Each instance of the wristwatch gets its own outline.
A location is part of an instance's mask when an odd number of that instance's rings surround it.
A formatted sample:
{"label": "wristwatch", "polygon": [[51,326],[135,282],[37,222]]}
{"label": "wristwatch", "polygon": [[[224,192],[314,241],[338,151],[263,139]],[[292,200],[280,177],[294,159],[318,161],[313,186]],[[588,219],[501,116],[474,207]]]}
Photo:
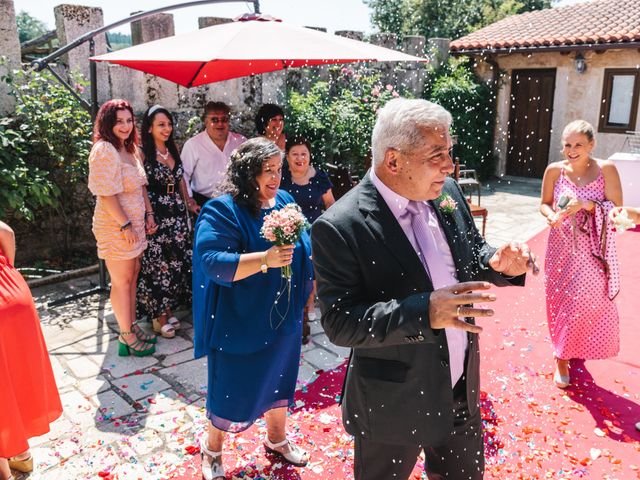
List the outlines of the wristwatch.
{"label": "wristwatch", "polygon": [[267,261],[267,253],[265,252],[262,257],[261,260],[261,262],[260,269],[262,273],[267,273],[269,266],[268,268]]}

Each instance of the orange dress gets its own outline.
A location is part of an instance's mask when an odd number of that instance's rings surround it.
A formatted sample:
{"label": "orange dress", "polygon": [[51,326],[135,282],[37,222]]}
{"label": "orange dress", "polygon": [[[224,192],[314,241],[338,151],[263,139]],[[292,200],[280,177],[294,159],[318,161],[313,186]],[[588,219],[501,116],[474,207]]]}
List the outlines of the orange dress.
{"label": "orange dress", "polygon": [[[135,166],[122,161],[118,151],[111,143],[104,141],[98,141],[94,145],[89,156],[89,172],[88,185],[89,189],[97,198],[94,213],[92,230],[97,242],[98,257],[102,259],[125,260],[138,257],[147,246],[144,224],[145,216],[145,208],[142,187],[148,183],[139,153],[134,154],[136,162]],[[117,195],[118,200],[127,217],[131,221],[133,230],[136,234],[138,240],[132,246],[127,243],[116,219],[110,215],[100,197]]]}
{"label": "orange dress", "polygon": [[51,366],[46,345],[41,330],[39,318],[29,288],[20,273],[10,263],[0,250],[0,458],[6,458],[22,453],[29,448],[27,439],[47,433],[50,429],[48,425],[61,415],[62,408]]}

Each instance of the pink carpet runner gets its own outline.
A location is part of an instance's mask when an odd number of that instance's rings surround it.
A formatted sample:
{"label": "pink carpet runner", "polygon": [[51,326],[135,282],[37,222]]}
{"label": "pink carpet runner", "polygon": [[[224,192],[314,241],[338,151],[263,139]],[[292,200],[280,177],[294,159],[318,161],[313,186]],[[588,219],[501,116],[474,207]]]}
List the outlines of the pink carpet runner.
{"label": "pink carpet runner", "polygon": [[[617,358],[606,360],[572,363],[572,386],[563,392],[552,384],[553,363],[545,313],[543,277],[528,276],[526,288],[495,288],[499,300],[493,305],[496,316],[478,321],[484,328],[481,338],[482,364],[482,407],[485,430],[486,479],[574,479],[623,480],[640,479],[640,434],[633,425],[640,420],[640,328],[638,322],[640,306],[640,262],[636,256],[640,242],[638,233],[627,232],[617,238],[621,267],[622,289],[616,301],[621,315],[621,351]],[[263,422],[230,439],[225,448],[225,464],[228,479],[331,480],[352,479],[353,443],[341,426],[338,401],[344,372],[344,365],[335,371],[322,372],[316,381],[297,392],[295,409],[290,418],[290,430],[294,439],[313,456],[307,468],[298,469],[284,465],[276,458],[265,456],[261,441],[265,431]],[[199,479],[200,460],[194,447],[185,449],[195,455],[176,469],[173,479]],[[539,256],[544,256],[547,234],[545,230],[528,243]],[[418,459],[412,478],[424,478],[422,459]]]}

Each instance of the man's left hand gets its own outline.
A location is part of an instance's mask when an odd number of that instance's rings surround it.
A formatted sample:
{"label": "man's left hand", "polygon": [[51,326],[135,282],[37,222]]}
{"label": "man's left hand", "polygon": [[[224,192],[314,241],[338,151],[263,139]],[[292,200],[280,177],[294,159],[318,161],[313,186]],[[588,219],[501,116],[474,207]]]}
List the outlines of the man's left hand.
{"label": "man's left hand", "polygon": [[513,242],[499,248],[489,261],[489,266],[495,271],[507,276],[516,276],[524,274],[530,269],[535,276],[539,271],[537,256],[531,252],[527,244],[522,244]]}

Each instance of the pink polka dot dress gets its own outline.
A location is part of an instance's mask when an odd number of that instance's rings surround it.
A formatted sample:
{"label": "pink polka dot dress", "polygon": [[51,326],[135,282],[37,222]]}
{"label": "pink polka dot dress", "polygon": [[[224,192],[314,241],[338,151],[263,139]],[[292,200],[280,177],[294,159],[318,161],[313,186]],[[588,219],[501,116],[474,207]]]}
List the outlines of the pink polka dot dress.
{"label": "pink polka dot dress", "polygon": [[[559,227],[551,228],[548,240],[545,263],[545,287],[548,324],[553,345],[555,356],[562,359],[602,359],[616,356],[619,351],[619,318],[615,303],[608,298],[607,281],[603,265],[592,253],[589,231],[584,231],[579,227],[590,214],[581,209],[575,216],[575,223],[567,216]],[[564,168],[554,187],[554,205],[563,194],[582,199],[604,201],[604,178],[601,170],[596,180],[584,186],[577,186],[566,177]],[[591,227],[592,222],[590,217],[586,225]]]}

